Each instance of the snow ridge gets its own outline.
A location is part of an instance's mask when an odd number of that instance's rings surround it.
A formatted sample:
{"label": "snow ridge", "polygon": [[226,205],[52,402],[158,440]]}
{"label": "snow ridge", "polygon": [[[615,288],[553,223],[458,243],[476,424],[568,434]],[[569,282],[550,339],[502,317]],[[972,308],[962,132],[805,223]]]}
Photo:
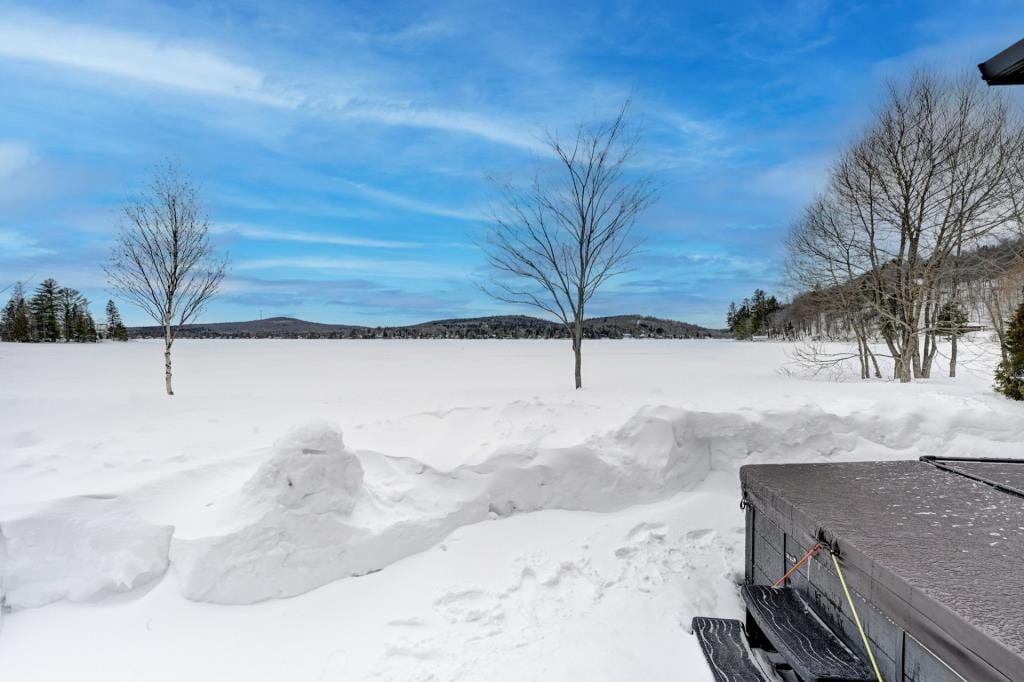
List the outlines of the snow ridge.
{"label": "snow ridge", "polygon": [[1010,454],[1024,434],[1020,421],[1009,422],[993,411],[930,415],[906,410],[889,417],[884,409],[838,414],[803,405],[790,410],[707,412],[663,406],[642,407],[619,428],[570,447],[508,446],[479,461],[443,473],[415,459],[348,449],[339,430],[322,421],[296,429],[263,454],[263,462],[235,494],[214,503],[209,512],[224,520],[220,532],[186,538],[169,527],[142,523],[119,501],[69,497],[39,511],[0,523],[0,590],[12,609],[35,607],[60,599],[86,602],[153,583],[173,564],[184,595],[193,600],[225,604],[243,604],[297,595],[338,579],[366,574],[436,545],[460,526],[521,512],[555,509],[608,512],[659,500],[698,487],[712,469],[734,470],[743,463],[809,460],[902,458],[924,454]]}

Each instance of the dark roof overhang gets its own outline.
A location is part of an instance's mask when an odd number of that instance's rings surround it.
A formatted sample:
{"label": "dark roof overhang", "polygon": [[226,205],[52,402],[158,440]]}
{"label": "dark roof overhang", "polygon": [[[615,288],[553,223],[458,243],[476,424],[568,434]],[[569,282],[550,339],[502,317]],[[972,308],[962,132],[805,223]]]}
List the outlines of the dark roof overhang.
{"label": "dark roof overhang", "polygon": [[978,65],[983,78],[989,86],[998,85],[1007,85],[1024,84],[1024,40],[1021,40],[984,62]]}

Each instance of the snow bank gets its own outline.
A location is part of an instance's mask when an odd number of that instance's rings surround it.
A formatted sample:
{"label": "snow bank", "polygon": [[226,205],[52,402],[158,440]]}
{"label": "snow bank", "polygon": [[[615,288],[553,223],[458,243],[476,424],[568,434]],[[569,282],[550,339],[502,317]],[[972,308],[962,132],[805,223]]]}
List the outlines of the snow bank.
{"label": "snow bank", "polygon": [[695,446],[688,430],[688,412],[669,408],[645,408],[630,418],[626,424],[610,434],[596,437],[581,445],[569,448],[521,450],[500,453],[477,465],[463,467],[457,474],[464,475],[470,472],[489,478],[486,494],[489,509],[499,515],[545,509],[612,511],[643,502],[659,499],[696,486],[704,479],[711,467],[710,450],[705,446]]}
{"label": "snow bank", "polygon": [[78,602],[88,602],[148,585],[162,576],[168,567],[168,553],[173,527],[148,524],[137,519],[128,508],[116,499],[97,496],[66,499],[33,513],[6,519],[0,525],[0,594],[9,608],[16,609],[36,607],[63,599]]}
{"label": "snow bank", "polygon": [[368,573],[436,544],[457,527],[514,512],[555,508],[606,511],[665,496],[700,483],[710,468],[709,451],[690,452],[677,414],[655,410],[637,416],[614,434],[577,447],[499,453],[479,465],[466,465],[444,475],[414,461],[366,453],[375,471],[388,471],[374,483],[366,482],[360,457],[346,448],[340,431],[321,421],[295,431],[276,445],[272,454],[244,486],[238,513],[251,519],[230,532],[215,536],[174,540],[172,558],[188,598],[235,605],[300,594],[338,578]]}
{"label": "snow bank", "polygon": [[[699,485],[713,467],[731,469],[746,461],[775,461],[846,456],[867,445],[874,457],[916,446],[928,454],[951,447],[959,433],[998,433],[998,417],[975,417],[972,424],[928,423],[915,412],[882,419],[877,413],[838,415],[815,408],[743,414],[735,412],[711,413],[661,406],[642,408],[620,428],[569,448],[505,448],[475,464],[461,466],[443,475],[418,461],[365,452],[358,455],[347,449],[339,432],[323,422],[306,426],[285,438],[242,490],[246,503],[261,510],[259,515],[230,533],[174,542],[172,557],[188,598],[236,605],[300,594],[337,579],[372,572],[436,544],[459,526],[520,512],[556,509],[608,512],[659,500]],[[366,480],[361,456],[373,466],[374,480]],[[1021,434],[1019,423],[1008,437],[1010,443]]]}
{"label": "snow bank", "polygon": [[[706,412],[663,406],[641,407],[623,426],[570,447],[506,446],[477,462],[440,472],[415,459],[349,449],[336,427],[316,421],[281,438],[236,493],[209,505],[217,530],[192,537],[175,535],[169,551],[184,594],[192,600],[226,604],[245,604],[298,595],[340,578],[368,574],[435,545],[461,526],[516,513],[551,509],[610,512],[660,500],[699,486],[712,469],[733,470],[744,462],[850,457],[860,452],[873,458],[949,452],[967,444],[975,434],[985,434],[987,451],[1001,435],[1009,447],[1019,441],[1023,425],[987,413],[937,421],[909,411],[886,418],[876,412],[837,414],[811,407],[761,412]],[[5,586],[10,604],[22,608],[61,599],[86,600],[114,591],[132,589],[162,574],[167,565],[169,528],[143,524],[104,500],[76,498],[41,514],[4,524]]]}
{"label": "snow bank", "polygon": [[[928,421],[913,413],[883,419],[876,413],[835,414],[808,407],[794,410],[710,413],[663,406],[643,407],[618,429],[567,448],[505,447],[476,464],[466,464],[443,474],[414,459],[348,450],[339,431],[322,421],[306,426],[282,440],[243,488],[231,516],[239,520],[229,531],[208,536],[173,541],[172,555],[185,595],[194,600],[230,604],[243,604],[300,594],[340,578],[370,573],[436,544],[459,526],[516,513],[552,509],[609,512],[664,499],[699,486],[713,468],[731,470],[745,462],[848,457],[864,449],[873,457],[888,456],[916,446],[923,453],[955,448],[958,434],[979,432],[998,434],[998,416],[974,416],[971,424]],[[1008,445],[1020,437],[1020,423],[1006,434]]]}

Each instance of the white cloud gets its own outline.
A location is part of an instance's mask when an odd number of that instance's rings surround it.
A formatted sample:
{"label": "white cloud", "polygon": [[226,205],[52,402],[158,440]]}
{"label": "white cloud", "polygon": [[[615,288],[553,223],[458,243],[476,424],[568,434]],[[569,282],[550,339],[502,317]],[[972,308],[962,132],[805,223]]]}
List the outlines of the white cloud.
{"label": "white cloud", "polygon": [[263,74],[255,68],[235,63],[198,45],[176,44],[146,36],[87,25],[63,23],[33,15],[9,14],[0,15],[0,57],[42,62],[175,88],[254,101],[266,105],[292,107],[300,101],[293,95],[272,92],[267,86]]}
{"label": "white cloud", "polygon": [[408,249],[419,248],[423,245],[417,242],[386,240],[348,236],[334,233],[330,234],[323,234],[287,229],[270,228],[237,224],[218,225],[214,230],[219,233],[238,236],[250,239],[269,241],[286,241],[306,243],[389,249]]}

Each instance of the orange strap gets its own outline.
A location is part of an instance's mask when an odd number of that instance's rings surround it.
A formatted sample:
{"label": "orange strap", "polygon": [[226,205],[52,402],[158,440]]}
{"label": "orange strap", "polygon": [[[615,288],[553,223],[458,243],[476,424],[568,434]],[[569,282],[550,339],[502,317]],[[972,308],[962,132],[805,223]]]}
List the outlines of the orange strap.
{"label": "orange strap", "polygon": [[821,543],[817,543],[798,561],[778,580],[774,583],[773,587],[778,587],[783,584],[786,580],[815,554],[822,547]]}

